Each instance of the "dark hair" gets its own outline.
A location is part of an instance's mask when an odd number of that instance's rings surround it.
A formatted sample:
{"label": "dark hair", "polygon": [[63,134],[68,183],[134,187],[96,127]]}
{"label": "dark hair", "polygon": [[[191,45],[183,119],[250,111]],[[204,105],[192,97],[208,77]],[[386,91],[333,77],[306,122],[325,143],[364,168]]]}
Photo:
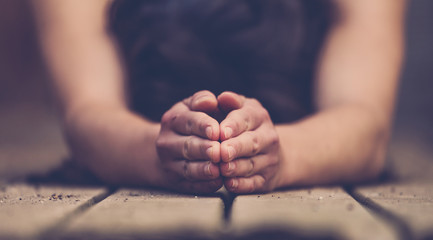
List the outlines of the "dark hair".
{"label": "dark hair", "polygon": [[132,108],[142,113],[151,119],[158,121],[164,112],[176,102],[191,95],[196,91],[206,89],[218,94],[223,91],[230,90],[258,99],[268,110],[274,122],[289,121],[295,120],[311,111],[311,80],[314,70],[316,57],[331,22],[331,4],[325,0],[310,1],[298,0],[118,0],[113,3],[110,15],[111,30],[117,38],[125,58],[130,80],[130,94],[132,98]]}

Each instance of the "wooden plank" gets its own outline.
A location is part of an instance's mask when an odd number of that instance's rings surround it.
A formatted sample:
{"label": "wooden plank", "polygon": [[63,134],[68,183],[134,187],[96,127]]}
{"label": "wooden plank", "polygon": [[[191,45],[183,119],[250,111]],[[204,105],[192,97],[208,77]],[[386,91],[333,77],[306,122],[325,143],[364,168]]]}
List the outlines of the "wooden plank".
{"label": "wooden plank", "polygon": [[264,232],[269,232],[269,228],[277,228],[280,233],[280,238],[300,238],[304,237],[310,239],[393,239],[397,238],[396,234],[388,223],[372,215],[350,196],[340,188],[312,188],[314,189],[286,191],[278,192],[262,195],[258,195],[240,196],[235,199],[232,212],[231,227],[238,234],[242,234],[260,229]]}
{"label": "wooden plank", "polygon": [[13,185],[3,185],[0,189],[0,217],[1,221],[0,228],[0,239],[17,239],[21,238],[36,239],[44,232],[61,222],[80,206],[93,197],[105,192],[102,188],[53,187],[39,187],[23,184],[15,184]]}
{"label": "wooden plank", "polygon": [[72,222],[71,226],[67,229],[66,234],[77,238],[91,236],[92,239],[112,239],[128,237],[134,238],[165,239],[173,239],[187,236],[191,239],[209,237],[214,236],[221,226],[223,219],[223,203],[219,197],[213,197],[193,196],[173,194],[156,191],[136,190],[123,190],[109,197]]}
{"label": "wooden plank", "polygon": [[413,181],[413,182],[392,183],[384,184],[379,186],[365,187],[358,188],[356,191],[365,197],[370,199],[379,205],[409,226],[409,232],[405,233],[409,238],[422,239],[431,239],[433,236],[433,182],[428,181],[424,182]]}
{"label": "wooden plank", "polygon": [[395,133],[390,146],[390,164],[397,178],[392,180],[394,181],[374,186],[367,186],[355,188],[355,192],[359,193],[360,196],[369,200],[383,209],[385,215],[388,214],[390,219],[395,218],[402,235],[407,235],[403,238],[428,239],[433,239],[433,153],[431,137],[429,141],[429,134],[431,134],[431,129],[426,129],[424,134],[399,128]]}

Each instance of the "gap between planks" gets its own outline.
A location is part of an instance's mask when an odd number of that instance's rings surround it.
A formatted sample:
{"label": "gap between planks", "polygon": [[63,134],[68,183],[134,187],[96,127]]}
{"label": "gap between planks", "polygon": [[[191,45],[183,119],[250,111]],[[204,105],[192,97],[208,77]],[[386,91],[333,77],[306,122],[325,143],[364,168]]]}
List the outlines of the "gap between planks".
{"label": "gap between planks", "polygon": [[352,186],[347,186],[342,188],[355,200],[363,206],[385,221],[391,224],[394,229],[401,240],[414,240],[414,235],[408,223],[403,219],[392,212],[386,209],[372,199],[365,196],[359,192]]}
{"label": "gap between planks", "polygon": [[79,206],[71,212],[67,214],[57,222],[51,226],[50,226],[43,231],[37,235],[36,239],[56,239],[59,235],[72,220],[87,211],[95,205],[102,201],[116,192],[118,190],[115,188],[109,188],[104,192],[91,198]]}
{"label": "gap between planks", "polygon": [[[391,224],[391,225],[398,234],[399,238],[403,240],[410,240],[414,239],[413,234],[408,224],[404,220],[393,213],[387,210],[371,199],[356,191],[355,187],[349,187],[347,186],[343,188],[347,194],[351,196],[353,199],[385,221]],[[66,215],[55,224],[47,228],[38,235],[35,239],[54,239],[59,236],[71,221],[102,201],[115,193],[119,189],[113,188],[109,188],[104,192],[91,198],[79,206],[73,211]],[[222,215],[224,226],[229,226],[231,222],[231,218],[234,200],[236,199],[237,195],[224,190],[216,192],[215,197],[220,198],[223,203]]]}

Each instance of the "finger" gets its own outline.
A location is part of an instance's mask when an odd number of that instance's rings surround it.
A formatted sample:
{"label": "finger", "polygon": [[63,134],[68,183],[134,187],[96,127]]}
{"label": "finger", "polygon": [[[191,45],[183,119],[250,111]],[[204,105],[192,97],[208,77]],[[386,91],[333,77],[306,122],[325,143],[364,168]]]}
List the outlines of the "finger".
{"label": "finger", "polygon": [[260,153],[265,153],[275,147],[279,144],[279,139],[277,134],[275,130],[266,125],[262,125],[262,126],[254,131],[249,131],[245,132],[238,136],[227,140],[221,143],[220,150],[220,157],[223,162],[228,162],[236,158],[249,157],[256,155]]}
{"label": "finger", "polygon": [[249,193],[261,191],[266,190],[264,189],[265,183],[265,179],[260,175],[255,175],[250,177],[244,178],[240,177],[236,178],[229,178],[225,179],[224,184],[227,190],[234,193]]}
{"label": "finger", "polygon": [[205,90],[203,90],[196,93],[192,96],[188,98],[183,101],[186,106],[188,106],[189,109],[193,111],[199,111],[208,113],[212,113],[216,111],[218,107],[218,103],[217,99],[214,94],[209,91]]}
{"label": "finger", "polygon": [[168,163],[164,166],[166,169],[187,180],[192,181],[212,180],[220,177],[220,173],[218,165],[214,164],[210,162],[196,162],[184,160],[180,161],[175,161]]}
{"label": "finger", "polygon": [[179,116],[172,120],[172,125],[173,130],[183,135],[194,135],[198,136],[212,140],[218,140],[219,136],[219,124],[216,120],[205,113],[199,112],[188,111],[178,115]]}
{"label": "finger", "polygon": [[242,108],[231,111],[224,120],[220,123],[220,140],[224,141],[230,138],[235,137],[239,135],[244,132],[254,130],[260,126],[264,121],[269,119],[267,111],[255,100],[247,100],[250,101],[254,101],[254,103],[249,104],[245,104]]}
{"label": "finger", "polygon": [[216,141],[212,141],[195,136],[180,136],[173,133],[168,133],[163,137],[158,139],[156,143],[158,154],[164,159],[171,159],[173,158],[191,160],[208,160],[216,163],[220,161],[220,143]]}
{"label": "finger", "polygon": [[266,154],[261,154],[248,158],[244,158],[236,159],[232,161],[225,163],[225,162],[220,164],[220,171],[222,176],[229,177],[248,177],[256,174],[260,172],[265,169],[277,164],[278,159],[272,155]]}
{"label": "finger", "polygon": [[196,194],[212,193],[216,191],[221,188],[223,184],[223,180],[220,178],[209,181],[201,181],[193,182],[186,180],[181,181],[177,184],[175,185],[174,190],[180,190],[187,193]]}
{"label": "finger", "polygon": [[238,109],[242,107],[244,103],[245,99],[245,97],[239,94],[234,93],[234,92],[227,91],[220,94],[217,99],[218,101],[218,106],[221,110],[225,112],[229,112],[235,109]]}
{"label": "finger", "polygon": [[189,110],[187,106],[182,103],[178,103],[163,115],[161,122],[163,129],[171,129],[182,135],[194,135],[213,140],[219,140],[219,124],[216,120],[205,113],[201,112],[196,112]]}

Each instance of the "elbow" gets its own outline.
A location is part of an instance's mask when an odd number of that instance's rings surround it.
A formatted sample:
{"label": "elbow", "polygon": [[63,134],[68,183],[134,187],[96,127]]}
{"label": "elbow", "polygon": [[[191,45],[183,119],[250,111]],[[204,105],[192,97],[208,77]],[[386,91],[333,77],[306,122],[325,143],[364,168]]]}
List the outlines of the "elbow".
{"label": "elbow", "polygon": [[367,155],[368,160],[366,161],[367,165],[365,167],[365,181],[373,181],[378,179],[382,175],[385,168],[388,151],[388,145],[391,133],[389,125],[382,125],[376,129],[373,135],[373,140],[370,142],[374,144],[372,144],[370,154]]}

